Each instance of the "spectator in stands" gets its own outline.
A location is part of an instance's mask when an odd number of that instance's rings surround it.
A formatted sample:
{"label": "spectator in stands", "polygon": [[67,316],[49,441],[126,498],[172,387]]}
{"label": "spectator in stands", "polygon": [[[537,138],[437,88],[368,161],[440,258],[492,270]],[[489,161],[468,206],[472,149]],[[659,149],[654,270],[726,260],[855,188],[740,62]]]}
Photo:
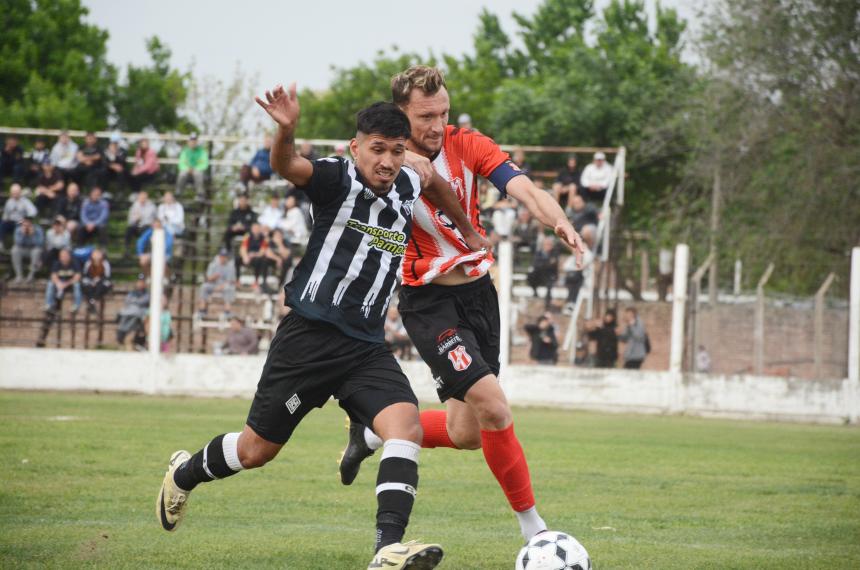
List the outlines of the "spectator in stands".
{"label": "spectator in stands", "polygon": [[492,224],[494,231],[500,238],[504,239],[511,238],[517,217],[517,211],[511,200],[505,197],[497,201],[493,207],[492,220]]}
{"label": "spectator in stands", "polygon": [[37,214],[37,210],[33,203],[27,198],[22,196],[22,189],[21,185],[17,183],[13,183],[10,187],[10,195],[5,204],[3,209],[2,220],[0,220],[0,251],[3,251],[5,247],[5,237],[10,234],[14,234],[18,226],[23,219],[29,217],[35,217]]}
{"label": "spectator in stands", "polygon": [[384,324],[384,335],[385,343],[394,355],[404,359],[411,357],[411,350],[412,344],[398,311],[396,306],[389,306]]}
{"label": "spectator in stands", "polygon": [[253,268],[254,278],[253,288],[255,292],[260,292],[261,288],[266,289],[265,283],[269,268],[273,263],[267,254],[268,246],[268,241],[259,223],[253,223],[250,232],[244,236],[239,252],[238,260],[242,265],[236,269],[239,276],[241,267],[249,267]]}
{"label": "spectator in stands", "polygon": [[230,328],[226,338],[223,354],[240,355],[255,355],[258,351],[259,339],[256,332],[245,326],[243,320],[237,316],[233,316],[230,321]]}
{"label": "spectator in stands", "polygon": [[703,373],[710,373],[712,363],[711,358],[704,345],[700,344],[697,349],[695,360],[696,372]]}
{"label": "spectator in stands", "polygon": [[157,216],[157,210],[155,205],[149,198],[148,194],[145,190],[141,190],[136,195],[133,203],[129,210],[128,215],[127,226],[125,234],[125,249],[128,254],[131,250],[131,244],[137,240],[143,232],[150,227]]}
{"label": "spectator in stands", "polygon": [[531,214],[527,209],[523,208],[517,212],[517,218],[511,239],[515,246],[519,248],[527,248],[529,252],[535,252],[539,230],[538,225],[533,218]]}
{"label": "spectator in stands", "polygon": [[284,217],[284,209],[281,204],[279,197],[275,194],[271,195],[269,204],[264,209],[256,221],[263,227],[263,231],[268,235],[274,229],[279,227]]}
{"label": "spectator in stands", "polygon": [[556,335],[555,328],[550,314],[546,313],[539,318],[536,324],[526,324],[524,328],[530,339],[531,344],[529,354],[530,359],[538,364],[553,365],[557,363],[558,359],[558,341]]}
{"label": "spectator in stands", "polygon": [[125,185],[128,171],[127,154],[126,150],[121,145],[121,138],[118,133],[114,133],[111,137],[108,145],[103,154],[104,158],[104,182],[109,188],[113,188],[115,184],[121,187]]}
{"label": "spectator in stands", "polygon": [[563,209],[567,207],[569,203],[570,196],[577,194],[580,190],[580,181],[581,175],[577,167],[577,158],[575,154],[568,155],[566,166],[558,173],[552,189],[557,201]]}
{"label": "spectator in stands", "polygon": [[102,149],[98,145],[97,138],[93,132],[86,132],[84,146],[79,149],[77,153],[77,165],[75,173],[75,177],[79,183],[83,183],[87,187],[102,186],[104,177],[104,161]]}
{"label": "spectator in stands", "polygon": [[269,246],[266,252],[267,257],[274,262],[279,285],[284,285],[286,274],[292,264],[292,250],[290,246],[286,241],[282,230],[276,229],[270,233]]}
{"label": "spectator in stands", "polygon": [[586,329],[588,338],[596,343],[596,355],[595,366],[601,368],[615,368],[618,358],[618,339],[616,326],[616,312],[612,309],[608,309],[605,314],[602,322],[598,319],[586,324]]}
{"label": "spectator in stands", "polygon": [[229,315],[232,310],[232,304],[235,299],[235,285],[237,278],[234,264],[230,261],[230,253],[228,249],[222,247],[209,263],[206,271],[205,280],[200,289],[198,306],[200,317],[205,316],[208,310],[208,303],[211,296],[216,293],[220,293],[224,303],[225,314]]}
{"label": "spectator in stands", "polygon": [[60,251],[71,248],[71,233],[66,226],[66,220],[61,216],[56,216],[53,220],[51,226],[45,234],[45,240],[43,258],[42,262],[45,267],[51,268],[59,256]]}
{"label": "spectator in stands", "polygon": [[134,338],[143,331],[144,320],[148,312],[150,297],[145,276],[140,274],[135,284],[134,289],[127,294],[124,303],[117,316],[117,340],[119,344],[123,345],[129,350],[133,349]]}
{"label": "spectator in stands", "polygon": [[177,237],[181,236],[185,231],[184,207],[176,199],[173,192],[166,191],[162,199],[162,203],[158,206],[157,213],[157,217],[162,223],[165,229]]}
{"label": "spectator in stands", "polygon": [[672,249],[661,247],[658,254],[658,273],[657,280],[658,298],[660,302],[665,302],[667,298],[669,287],[672,285],[674,272],[674,255]]}
{"label": "spectator in stands", "polygon": [[623,357],[625,369],[639,369],[650,350],[650,344],[645,327],[642,323],[635,308],[629,306],[624,312],[626,324],[624,332],[618,335],[618,339],[626,344]]}
{"label": "spectator in stands", "polygon": [[98,304],[112,288],[111,275],[111,267],[109,262],[105,257],[104,251],[96,247],[92,252],[90,258],[84,265],[82,273],[82,292],[87,304],[87,308],[89,312],[95,314],[98,310]]}
{"label": "spectator in stands", "polygon": [[3,148],[0,151],[0,184],[7,178],[11,178],[14,183],[24,183],[26,176],[26,166],[23,149],[19,144],[17,136],[13,135],[8,135],[5,140]]}
{"label": "spectator in stands", "polygon": [[530,287],[532,287],[535,297],[538,297],[538,286],[546,286],[545,307],[549,308],[551,304],[551,296],[552,288],[558,278],[559,256],[554,239],[546,236],[542,241],[540,250],[534,256],[532,267],[527,276],[527,281]]}
{"label": "spectator in stands", "polygon": [[206,171],[209,167],[209,159],[208,152],[205,147],[198,145],[198,137],[196,133],[192,133],[189,138],[188,143],[180,152],[178,166],[178,174],[176,182],[176,191],[178,195],[190,178],[193,180],[197,197],[201,198],[205,196],[204,185],[205,175]]}
{"label": "spectator in stands", "polygon": [[51,214],[56,210],[58,199],[63,191],[65,184],[62,176],[48,158],[40,167],[40,173],[35,182],[35,205],[40,214]]}
{"label": "spectator in stands", "polygon": [[258,183],[269,180],[272,174],[272,169],[270,163],[270,152],[272,144],[272,138],[269,134],[264,137],[263,147],[256,151],[249,164],[243,165],[240,172],[240,180],[247,190],[249,182]]}
{"label": "spectator in stands", "polygon": [[306,141],[301,143],[300,148],[300,155],[308,160],[313,161],[319,158],[318,154],[316,152],[315,148],[312,143]]}
{"label": "spectator in stands", "polygon": [[243,236],[249,232],[252,224],[256,222],[257,216],[250,206],[247,193],[243,193],[238,195],[238,204],[236,208],[231,211],[228,220],[228,227],[224,239],[224,245],[230,249],[234,237],[239,236]]}
{"label": "spectator in stands", "polygon": [[130,175],[129,180],[133,192],[138,192],[145,185],[154,181],[160,168],[158,160],[157,153],[151,148],[149,139],[144,138],[139,141],[135,156],[135,162]]}
{"label": "spectator in stands", "polygon": [[581,188],[581,192],[587,201],[602,204],[603,202],[613,174],[613,167],[606,160],[604,152],[598,152],[594,155],[593,162],[587,165],[583,171],[580,178]]}
{"label": "spectator in stands", "polygon": [[291,244],[305,246],[309,233],[307,222],[303,211],[299,206],[295,196],[289,196],[285,201],[284,215],[278,226],[283,232],[285,240]]}
{"label": "spectator in stands", "polygon": [[36,272],[40,265],[45,238],[42,228],[33,224],[32,218],[24,218],[20,223],[14,234],[14,244],[11,251],[12,263],[15,275],[14,283],[20,283],[23,279],[23,257],[29,257],[29,271],[26,278],[27,283],[33,281]]}
{"label": "spectator in stands", "polygon": [[573,226],[587,244],[589,249],[593,249],[595,244],[600,215],[596,206],[591,203],[587,203],[580,194],[575,194],[570,197],[570,205],[566,212]]}
{"label": "spectator in stands", "polygon": [[67,183],[74,175],[77,164],[78,145],[70,138],[67,131],[62,131],[58,138],[58,141],[52,148],[50,155],[51,161],[61,173]]}
{"label": "spectator in stands", "polygon": [[78,222],[80,218],[83,205],[83,201],[80,195],[80,190],[78,185],[74,182],[70,182],[66,189],[65,195],[58,198],[55,212],[56,216],[63,218],[67,229],[73,236],[77,234]]}
{"label": "spectator in stands", "polygon": [[25,159],[27,167],[27,180],[32,183],[37,180],[42,174],[42,165],[50,159],[50,152],[46,147],[45,139],[39,138],[34,141],[34,146],[29,153],[25,155]]}
{"label": "spectator in stands", "polygon": [[463,113],[459,115],[457,123],[459,128],[464,129],[472,129],[472,120],[469,114]]}
{"label": "spectator in stands", "polygon": [[88,198],[83,203],[80,214],[80,225],[77,232],[77,240],[79,244],[84,244],[95,235],[102,247],[106,247],[107,241],[107,226],[110,208],[108,202],[102,196],[102,192],[101,188],[97,186],[92,189]]}
{"label": "spectator in stands", "polygon": [[347,149],[346,145],[342,143],[337,143],[334,147],[334,156],[342,158],[348,159],[350,158],[346,155]]}
{"label": "spectator in stands", "polygon": [[574,361],[574,365],[582,367],[589,367],[593,366],[593,360],[588,351],[588,344],[581,340],[576,342]]}
{"label": "spectator in stands", "polygon": [[575,256],[571,255],[564,261],[562,268],[565,285],[568,290],[568,294],[563,312],[566,314],[572,314],[581,288],[584,283],[584,279],[583,270],[577,269]]}
{"label": "spectator in stands", "polygon": [[[163,225],[159,219],[155,218],[152,223],[141,235],[137,240],[136,251],[141,269],[145,275],[149,275],[152,258],[151,252],[152,240],[152,236],[155,230],[160,229],[164,229]],[[169,231],[165,229],[164,233],[165,243],[165,267],[172,258],[174,239],[173,234]]]}
{"label": "spectator in stands", "polygon": [[60,251],[57,261],[52,266],[45,297],[45,311],[52,313],[56,311],[57,302],[65,296],[67,290],[71,287],[73,296],[73,305],[71,312],[77,312],[80,307],[82,299],[81,280],[81,272],[79,264],[73,257],[69,249],[65,249]]}
{"label": "spectator in stands", "polygon": [[512,161],[519,169],[524,174],[530,178],[531,178],[531,168],[530,164],[526,161],[526,157],[524,151],[519,148],[515,149],[512,157]]}

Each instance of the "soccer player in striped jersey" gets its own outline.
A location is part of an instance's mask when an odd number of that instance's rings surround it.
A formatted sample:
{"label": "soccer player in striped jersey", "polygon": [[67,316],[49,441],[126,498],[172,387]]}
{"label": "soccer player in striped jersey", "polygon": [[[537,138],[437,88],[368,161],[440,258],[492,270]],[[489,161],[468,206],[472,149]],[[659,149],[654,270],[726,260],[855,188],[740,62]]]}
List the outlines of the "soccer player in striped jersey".
{"label": "soccer player in striped jersey", "polygon": [[[526,541],[547,528],[536,509],[529,471],[523,450],[515,434],[510,407],[499,384],[500,325],[497,293],[487,272],[493,261],[492,253],[471,251],[455,226],[437,207],[423,199],[414,208],[415,227],[402,266],[403,282],[398,308],[408,333],[422,357],[432,370],[440,400],[446,403],[446,411],[422,411],[423,448],[445,447],[468,450],[480,449],[515,513]],[[439,173],[480,231],[477,177],[486,177],[501,191],[522,203],[538,219],[572,249],[580,267],[585,246],[552,195],[538,189],[491,139],[477,131],[448,125],[449,99],[442,72],[432,67],[414,66],[395,76],[391,83],[393,100],[410,118],[411,136],[407,145],[413,154],[406,160],[426,178]],[[350,424],[350,440],[342,456],[340,467],[342,483],[351,484],[362,460],[382,444],[372,429]]]}
{"label": "soccer player in striped jersey", "polygon": [[314,223],[305,254],[285,292],[291,312],[282,320],[273,339],[243,431],[219,435],[193,455],[181,450],[172,455],[156,504],[159,523],[170,532],[181,522],[190,492],[199,484],[229,477],[244,469],[261,467],[276,456],[306,414],[335,396],[353,421],[371,426],[384,442],[377,478],[376,553],[368,569],[430,569],[443,558],[440,545],[402,541],[414,501],[418,480],[418,459],[422,437],[416,398],[405,376],[384,341],[383,323],[412,227],[412,210],[421,193],[443,209],[477,251],[490,244],[476,231],[442,178],[422,182],[416,172],[403,166],[410,129],[407,116],[392,103],[377,103],[357,113],[357,135],[349,145],[356,164],[339,157],[309,161],[296,153],[294,132],[300,113],[294,85],[287,92],[280,86],[257,101],[278,125],[278,134],[270,155],[273,169],[307,193],[314,209]]}

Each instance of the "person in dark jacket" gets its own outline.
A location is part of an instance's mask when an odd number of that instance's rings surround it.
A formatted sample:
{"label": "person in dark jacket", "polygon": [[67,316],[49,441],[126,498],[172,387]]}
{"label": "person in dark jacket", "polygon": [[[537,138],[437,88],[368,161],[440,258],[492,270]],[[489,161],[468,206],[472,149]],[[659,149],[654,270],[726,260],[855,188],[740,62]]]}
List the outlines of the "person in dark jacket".
{"label": "person in dark jacket", "polygon": [[550,315],[544,314],[538,320],[536,324],[527,324],[524,328],[530,338],[531,346],[529,355],[531,359],[539,364],[556,364],[558,360],[558,342],[555,332],[555,328]]}
{"label": "person in dark jacket", "polygon": [[594,321],[586,326],[586,328],[589,339],[596,342],[596,351],[595,366],[599,368],[615,368],[618,358],[618,337],[616,327],[616,312],[610,308],[605,314],[602,323],[599,321]]}

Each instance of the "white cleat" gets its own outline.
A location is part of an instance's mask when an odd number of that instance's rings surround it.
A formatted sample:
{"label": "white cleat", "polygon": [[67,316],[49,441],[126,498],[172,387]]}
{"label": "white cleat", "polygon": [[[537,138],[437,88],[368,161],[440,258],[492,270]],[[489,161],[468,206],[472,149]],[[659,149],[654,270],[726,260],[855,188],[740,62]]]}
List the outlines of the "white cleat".
{"label": "white cleat", "polygon": [[158,496],[156,506],[157,517],[163,529],[167,531],[174,531],[181,522],[187,503],[189,493],[179,488],[174,481],[174,473],[180,465],[191,458],[190,452],[184,450],[180,450],[173,453]]}
{"label": "white cleat", "polygon": [[443,556],[443,550],[439,544],[424,544],[413,541],[405,543],[394,543],[380,549],[368,566],[368,570],[376,570],[380,569],[395,570],[407,569],[412,570],[429,570],[435,568],[440,562]]}

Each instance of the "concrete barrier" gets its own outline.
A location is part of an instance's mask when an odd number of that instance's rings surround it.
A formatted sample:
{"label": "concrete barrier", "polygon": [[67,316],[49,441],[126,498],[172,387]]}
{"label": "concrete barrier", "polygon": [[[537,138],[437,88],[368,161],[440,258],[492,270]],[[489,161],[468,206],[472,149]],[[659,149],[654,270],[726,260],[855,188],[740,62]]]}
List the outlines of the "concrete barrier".
{"label": "concrete barrier", "polygon": [[[502,384],[513,406],[540,406],[620,412],[649,413],[682,413],[705,416],[827,423],[846,423],[860,411],[860,399],[847,380],[807,380],[790,378],[736,375],[674,374],[667,372],[656,372],[511,365],[502,373]],[[99,391],[218,397],[252,397],[265,357],[218,356],[191,354],[154,357],[148,354],[101,351],[0,348],[0,389]],[[436,403],[435,386],[429,370],[422,362],[402,362],[403,367],[421,402]]]}

